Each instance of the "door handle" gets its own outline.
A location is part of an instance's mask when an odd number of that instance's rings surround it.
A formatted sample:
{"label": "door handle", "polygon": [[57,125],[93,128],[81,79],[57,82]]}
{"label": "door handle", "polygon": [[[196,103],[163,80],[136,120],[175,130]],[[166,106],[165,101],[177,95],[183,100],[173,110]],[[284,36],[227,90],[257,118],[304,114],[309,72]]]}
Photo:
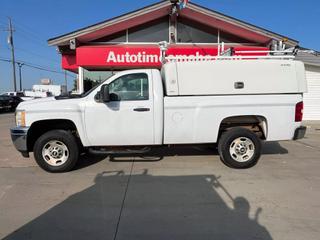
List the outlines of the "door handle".
{"label": "door handle", "polygon": [[134,108],[133,111],[142,112],[150,111],[150,108]]}

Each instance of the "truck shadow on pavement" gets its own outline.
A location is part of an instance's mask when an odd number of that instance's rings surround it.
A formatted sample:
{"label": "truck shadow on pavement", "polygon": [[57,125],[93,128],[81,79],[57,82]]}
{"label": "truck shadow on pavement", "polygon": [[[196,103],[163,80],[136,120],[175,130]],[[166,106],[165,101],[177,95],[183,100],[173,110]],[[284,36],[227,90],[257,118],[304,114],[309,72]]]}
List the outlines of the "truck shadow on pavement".
{"label": "truck shadow on pavement", "polygon": [[262,154],[288,154],[288,150],[280,145],[280,143],[278,142],[272,141],[274,142],[263,142],[262,145]]}
{"label": "truck shadow on pavement", "polygon": [[261,239],[268,240],[273,239],[266,228],[260,224],[258,218],[263,209],[259,208],[251,213],[255,212],[254,217],[249,217],[250,203],[245,197],[233,197],[220,182],[218,177],[213,175],[167,176],[151,176],[146,170],[143,174],[125,175],[122,171],[116,172],[104,172],[97,175],[92,186],[71,196],[7,236],[3,239],[9,240],[26,239],[44,240],[57,239],[96,239],[120,239],[139,240],[150,239],[163,240],[170,239],[179,240],[192,239],[196,240],[211,239],[227,240],[236,239],[242,240]]}

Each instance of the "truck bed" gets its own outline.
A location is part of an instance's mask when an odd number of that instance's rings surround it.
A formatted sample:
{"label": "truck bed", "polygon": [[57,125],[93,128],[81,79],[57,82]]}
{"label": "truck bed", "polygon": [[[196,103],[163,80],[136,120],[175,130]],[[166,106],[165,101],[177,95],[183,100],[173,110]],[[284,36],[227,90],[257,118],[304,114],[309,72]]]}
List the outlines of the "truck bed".
{"label": "truck bed", "polygon": [[226,118],[234,116],[260,116],[266,120],[267,135],[266,140],[270,141],[287,140],[292,139],[295,129],[301,124],[294,121],[296,103],[302,101],[302,94],[273,94],[271,95],[244,95],[211,96],[188,96],[170,97],[168,96],[164,98],[164,144],[170,144],[207,143],[216,142],[218,138],[218,132],[221,122]]}

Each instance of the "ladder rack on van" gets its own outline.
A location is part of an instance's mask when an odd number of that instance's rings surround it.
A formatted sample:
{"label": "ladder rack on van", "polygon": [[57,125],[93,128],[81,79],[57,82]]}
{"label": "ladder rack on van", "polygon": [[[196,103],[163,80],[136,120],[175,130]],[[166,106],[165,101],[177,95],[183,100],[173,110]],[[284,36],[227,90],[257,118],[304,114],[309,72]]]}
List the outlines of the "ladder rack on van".
{"label": "ladder rack on van", "polygon": [[[211,56],[207,55],[208,56],[197,55],[185,56],[187,55],[173,56],[166,56],[165,59],[168,62],[172,62],[177,61],[175,62],[194,61],[206,61],[227,60],[246,60],[250,59],[259,60],[271,60],[275,59],[286,60],[293,60],[295,57],[293,52],[285,51],[267,51],[263,50],[259,51],[245,50],[233,51],[229,49],[219,55],[215,56]],[[257,55],[260,54],[262,55]]]}

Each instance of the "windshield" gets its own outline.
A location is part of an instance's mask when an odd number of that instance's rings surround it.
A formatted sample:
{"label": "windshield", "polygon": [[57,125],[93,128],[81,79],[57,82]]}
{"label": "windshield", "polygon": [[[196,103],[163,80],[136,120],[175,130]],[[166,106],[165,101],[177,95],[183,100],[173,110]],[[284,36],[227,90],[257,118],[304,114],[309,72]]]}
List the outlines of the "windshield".
{"label": "windshield", "polygon": [[116,74],[114,72],[112,75],[105,79],[101,81],[101,83],[95,86],[88,91],[82,94],[81,93],[81,97],[86,97],[87,96],[97,88],[100,86],[106,81],[110,78]]}

